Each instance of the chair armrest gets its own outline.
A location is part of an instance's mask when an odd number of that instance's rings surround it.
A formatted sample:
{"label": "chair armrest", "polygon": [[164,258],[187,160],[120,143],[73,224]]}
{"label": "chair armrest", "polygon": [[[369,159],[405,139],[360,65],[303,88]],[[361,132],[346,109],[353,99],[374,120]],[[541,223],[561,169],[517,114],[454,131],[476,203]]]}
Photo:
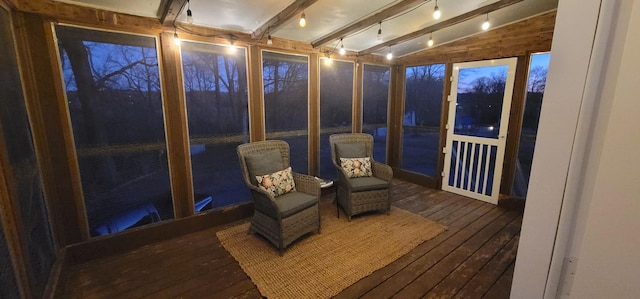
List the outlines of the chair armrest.
{"label": "chair armrest", "polygon": [[315,196],[319,199],[321,194],[320,182],[312,176],[293,172],[292,173],[297,191]]}
{"label": "chair armrest", "polygon": [[393,176],[393,171],[391,167],[389,165],[374,161],[372,161],[372,172],[374,177],[379,178],[385,181],[389,182],[392,180]]}
{"label": "chair armrest", "polygon": [[275,202],[275,198],[270,194],[266,191],[254,185],[249,184],[248,187],[250,188],[254,204],[254,208],[264,214],[269,215],[278,215],[279,218],[280,213]]}
{"label": "chair armrest", "polygon": [[337,171],[337,175],[336,182],[344,188],[346,188],[347,192],[350,193],[352,188],[350,179],[348,177],[345,171],[340,167],[336,165]]}

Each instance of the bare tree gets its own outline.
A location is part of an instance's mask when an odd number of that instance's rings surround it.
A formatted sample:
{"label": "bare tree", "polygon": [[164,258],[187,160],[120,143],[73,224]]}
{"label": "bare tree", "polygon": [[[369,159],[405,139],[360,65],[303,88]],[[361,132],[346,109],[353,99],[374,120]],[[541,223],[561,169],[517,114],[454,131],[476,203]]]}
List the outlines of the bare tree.
{"label": "bare tree", "polygon": [[545,67],[541,66],[535,66],[530,70],[529,74],[528,87],[528,91],[531,92],[543,93],[545,89],[546,85],[547,71],[549,70]]}

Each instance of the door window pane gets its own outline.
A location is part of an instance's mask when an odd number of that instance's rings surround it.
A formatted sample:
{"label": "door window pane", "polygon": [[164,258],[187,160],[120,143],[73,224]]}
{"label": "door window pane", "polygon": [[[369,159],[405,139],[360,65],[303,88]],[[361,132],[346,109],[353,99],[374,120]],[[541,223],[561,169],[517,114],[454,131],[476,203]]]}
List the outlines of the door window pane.
{"label": "door window pane", "polygon": [[192,171],[195,197],[195,211],[199,212],[204,210],[226,206],[249,200],[249,193],[242,178],[235,148],[240,144],[249,142],[248,121],[248,101],[246,69],[246,54],[244,48],[234,49],[230,47],[183,41],[181,48],[191,152]]}
{"label": "door window pane", "polygon": [[67,98],[79,166],[86,209],[91,235],[96,236],[114,233],[129,228],[173,218],[173,207],[168,167],[158,62],[155,38],[61,26],[56,26]]}
{"label": "door window pane", "polygon": [[422,66],[406,67],[405,105],[403,125],[402,156],[401,165],[403,169],[429,176],[435,177],[440,152],[438,147],[440,136],[441,115],[445,68],[445,64],[435,64]]}
{"label": "door window pane", "polygon": [[292,169],[299,173],[308,173],[308,57],[292,55],[263,51],[263,79],[266,138],[284,140],[289,143]]}
{"label": "door window pane", "polygon": [[502,65],[500,66],[491,66],[471,68],[464,68],[459,71],[457,95],[456,114],[454,130],[454,134],[472,136],[491,138],[498,138],[506,80],[507,76],[508,66]]}
{"label": "door window pane", "polygon": [[320,175],[324,178],[331,179],[335,179],[336,175],[336,170],[331,160],[329,137],[331,134],[352,132],[352,111],[354,64],[350,62],[322,59],[320,65],[320,127],[321,131],[320,136]]}
{"label": "door window pane", "polygon": [[363,125],[362,132],[371,134],[374,138],[374,159],[379,162],[386,163],[387,116],[389,93],[390,67],[386,66],[378,66],[365,64],[363,74]]}
{"label": "door window pane", "polygon": [[519,145],[512,195],[517,197],[526,198],[529,183],[531,168],[535,145],[540,114],[544,91],[546,84],[547,71],[550,57],[550,53],[540,53],[531,56],[525,107]]}

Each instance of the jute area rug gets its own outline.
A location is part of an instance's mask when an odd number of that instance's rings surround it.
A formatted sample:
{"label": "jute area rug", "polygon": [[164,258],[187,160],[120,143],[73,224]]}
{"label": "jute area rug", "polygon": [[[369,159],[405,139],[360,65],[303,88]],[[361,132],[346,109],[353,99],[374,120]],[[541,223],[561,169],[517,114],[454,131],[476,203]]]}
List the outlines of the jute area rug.
{"label": "jute area rug", "polygon": [[262,295],[268,298],[329,298],[366,276],[396,260],[423,242],[432,238],[445,231],[445,227],[423,217],[398,208],[392,207],[390,215],[379,213],[368,213],[356,216],[349,223],[346,216],[341,211],[341,218],[337,219],[335,206],[327,199],[321,201],[321,234],[311,234],[303,237],[288,247],[282,258],[277,249],[259,235],[248,235],[249,222],[218,232],[217,236],[222,244],[239,263],[242,268],[257,286]]}

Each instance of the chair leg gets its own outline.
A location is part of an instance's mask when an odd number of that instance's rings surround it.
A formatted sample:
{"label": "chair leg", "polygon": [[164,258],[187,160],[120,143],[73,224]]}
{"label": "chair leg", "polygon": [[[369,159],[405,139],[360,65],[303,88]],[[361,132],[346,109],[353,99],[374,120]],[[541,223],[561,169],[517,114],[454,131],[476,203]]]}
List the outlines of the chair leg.
{"label": "chair leg", "polygon": [[340,218],[339,204],[338,195],[338,189],[336,188],[335,202],[336,204],[337,214],[337,218]]}
{"label": "chair leg", "polygon": [[280,240],[278,248],[279,250],[280,256],[284,256],[285,247],[282,240]]}

